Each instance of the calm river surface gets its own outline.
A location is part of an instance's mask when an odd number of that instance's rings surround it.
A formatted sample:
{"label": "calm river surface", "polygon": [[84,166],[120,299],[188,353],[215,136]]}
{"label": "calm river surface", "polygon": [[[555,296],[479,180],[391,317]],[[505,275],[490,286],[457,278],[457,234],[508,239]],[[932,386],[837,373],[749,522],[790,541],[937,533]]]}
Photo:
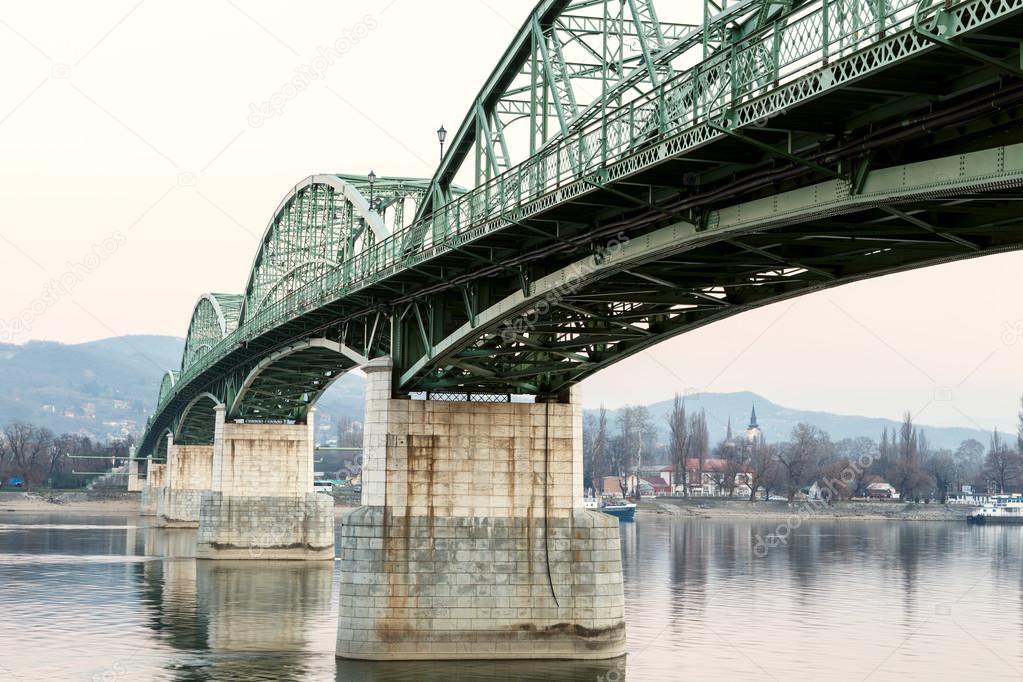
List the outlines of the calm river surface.
{"label": "calm river surface", "polygon": [[623,527],[629,653],[627,660],[607,663],[359,664],[334,660],[337,565],[197,562],[190,557],[195,531],[155,530],[137,517],[67,517],[0,512],[0,680],[371,680],[375,681],[552,679],[603,682],[665,680],[871,680],[1023,680],[1023,527],[970,527],[957,523],[807,522],[761,559],[754,555],[755,538],[777,530],[777,522],[696,521],[647,516]]}

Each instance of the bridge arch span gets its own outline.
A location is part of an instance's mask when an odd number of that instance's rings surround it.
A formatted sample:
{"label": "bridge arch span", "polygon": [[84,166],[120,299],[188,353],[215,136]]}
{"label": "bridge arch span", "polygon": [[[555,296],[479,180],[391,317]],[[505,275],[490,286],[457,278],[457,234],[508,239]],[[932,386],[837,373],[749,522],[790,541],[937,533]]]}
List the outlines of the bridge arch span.
{"label": "bridge arch span", "polygon": [[170,427],[166,427],[159,433],[154,450],[154,455],[156,459],[160,460],[160,463],[166,463],[168,456],[168,449],[167,436],[169,435],[173,436],[173,431]]}
{"label": "bridge arch span", "polygon": [[239,322],[243,296],[235,294],[226,294],[208,293],[201,296],[194,307],[188,330],[181,366],[181,373],[185,372],[229,334],[237,328]]}
{"label": "bridge arch span", "polygon": [[378,178],[334,174],[310,176],[293,187],[280,203],[265,231],[252,265],[242,304],[241,321],[246,324],[262,311],[270,309],[290,294],[330,274],[351,275],[340,271],[341,264],[389,236],[404,225],[407,207],[410,215],[416,211],[427,191],[428,181],[403,178]]}
{"label": "bridge arch span", "polygon": [[165,373],[161,381],[159,392],[158,405],[163,404],[172,391],[177,382],[179,376],[179,372],[175,370],[168,370]]}
{"label": "bridge arch span", "polygon": [[259,422],[303,422],[310,409],[329,386],[350,370],[368,363],[368,359],[345,345],[325,338],[315,338],[290,345],[266,357],[251,370],[242,383],[228,410],[228,418]]}
{"label": "bridge arch span", "polygon": [[181,412],[174,434],[174,442],[185,445],[208,445],[214,443],[214,437],[216,421],[215,408],[224,405],[223,401],[211,392],[203,392],[188,402]]}

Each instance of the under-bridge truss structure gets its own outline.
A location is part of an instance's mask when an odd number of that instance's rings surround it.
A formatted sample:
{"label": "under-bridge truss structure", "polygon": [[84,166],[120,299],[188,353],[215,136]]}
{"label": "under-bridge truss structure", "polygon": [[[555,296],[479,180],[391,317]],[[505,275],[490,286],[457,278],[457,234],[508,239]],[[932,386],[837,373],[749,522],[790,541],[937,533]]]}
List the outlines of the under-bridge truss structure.
{"label": "under-bridge truss structure", "polygon": [[270,220],[242,294],[205,294],[195,306],[181,366],[167,373],[139,452],[159,454],[170,432],[177,442],[211,442],[214,406],[223,406],[230,420],[299,422],[334,379],[375,357],[389,354],[395,363],[395,394],[556,395],[600,369],[672,336],[770,302],[864,278],[1023,247],[1023,126],[1022,0],[706,0],[695,17],[683,14],[695,4],[661,0],[542,0],[524,23],[467,113],[432,179],[316,175],[291,189]]}

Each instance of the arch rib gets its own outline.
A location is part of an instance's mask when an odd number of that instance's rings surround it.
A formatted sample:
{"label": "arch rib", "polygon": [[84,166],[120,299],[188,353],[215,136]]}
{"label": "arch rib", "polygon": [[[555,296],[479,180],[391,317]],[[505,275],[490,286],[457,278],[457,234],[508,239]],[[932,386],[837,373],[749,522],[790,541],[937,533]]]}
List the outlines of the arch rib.
{"label": "arch rib", "polygon": [[[294,344],[282,349],[263,359],[251,370],[242,383],[229,409],[229,416],[234,417],[240,414],[242,406],[258,379],[268,370],[287,357],[303,352],[318,349],[326,350],[340,355],[352,362],[355,367],[360,367],[370,363],[368,358],[345,345],[328,339],[318,338]],[[316,386],[315,390],[320,394],[345,373],[338,372],[321,386]]]}

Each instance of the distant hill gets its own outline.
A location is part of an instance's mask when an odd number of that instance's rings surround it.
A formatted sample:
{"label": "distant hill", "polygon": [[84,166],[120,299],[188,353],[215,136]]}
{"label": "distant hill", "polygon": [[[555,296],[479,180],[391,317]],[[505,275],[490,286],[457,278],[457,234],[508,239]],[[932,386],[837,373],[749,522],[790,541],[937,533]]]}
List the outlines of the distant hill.
{"label": "distant hill", "polygon": [[[729,417],[735,434],[745,430],[749,422],[751,409],[755,406],[759,426],[769,442],[787,441],[794,426],[801,422],[813,424],[829,433],[833,440],[863,436],[879,440],[883,427],[898,428],[899,421],[874,417],[842,415],[819,411],[802,410],[781,406],[755,393],[749,391],[732,393],[702,393],[686,396],[686,411],[706,410],[712,445],[724,438]],[[986,444],[990,435],[982,430],[956,427],[939,427],[918,425],[925,433],[932,448],[946,448],[955,450],[962,441],[972,438]],[[661,442],[667,442],[668,436],[667,416],[672,408],[673,400],[667,400],[647,405]],[[608,410],[610,424],[614,427],[619,410]],[[597,411],[586,409],[586,415]]]}
{"label": "distant hill", "polygon": [[49,342],[30,342],[22,346],[0,345],[0,424],[17,419],[45,426],[57,432],[81,432],[96,438],[107,439],[135,432],[143,427],[157,395],[159,384],[165,371],[180,364],[183,339],[158,336],[128,336],[72,345]]}
{"label": "distant hill", "polygon": [[[155,406],[159,384],[166,369],[179,367],[184,339],[164,336],[127,336],[74,345],[34,341],[21,346],[0,345],[0,425],[16,418],[38,424],[59,432],[82,432],[104,440],[140,431]],[[686,397],[687,409],[706,409],[713,443],[723,438],[729,417],[736,431],[746,428],[752,406],[756,406],[758,420],[767,439],[776,442],[786,440],[796,423],[803,421],[817,425],[837,440],[845,437],[866,436],[877,439],[883,427],[898,427],[895,421],[878,418],[840,415],[782,407],[753,392],[696,394]],[[318,440],[321,444],[335,437],[337,421],[343,417],[362,421],[365,378],[351,373],[335,383],[319,403],[317,412]],[[923,426],[933,447],[954,449],[964,439],[975,438],[986,444],[988,434],[975,429]],[[667,441],[667,417],[672,401],[662,401],[648,406],[663,443]],[[610,410],[612,428],[618,411]]]}
{"label": "distant hill", "polygon": [[[19,346],[0,343],[0,425],[13,420],[23,420],[49,428],[58,433],[71,432],[87,434],[95,439],[108,440],[130,434],[139,435],[155,405],[161,380],[166,370],[179,367],[184,339],[165,336],[126,336],[73,345],[50,342],[30,342]],[[361,421],[363,410],[364,377],[350,375],[339,381],[320,402],[318,423],[329,428],[321,432],[321,441],[333,436],[334,421],[343,415]]]}

